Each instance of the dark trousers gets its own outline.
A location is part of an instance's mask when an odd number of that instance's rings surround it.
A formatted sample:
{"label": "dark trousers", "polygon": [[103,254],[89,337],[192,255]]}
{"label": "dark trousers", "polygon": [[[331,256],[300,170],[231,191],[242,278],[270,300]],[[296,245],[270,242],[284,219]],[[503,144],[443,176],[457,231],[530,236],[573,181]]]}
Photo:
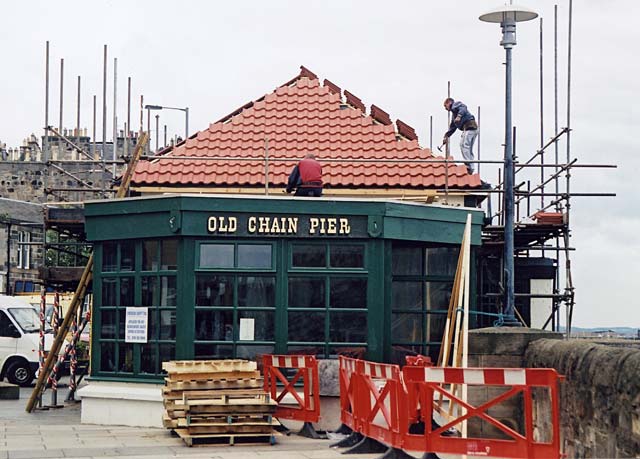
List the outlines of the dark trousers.
{"label": "dark trousers", "polygon": [[320,197],[322,194],[322,188],[320,187],[299,187],[295,193],[294,196],[314,197]]}

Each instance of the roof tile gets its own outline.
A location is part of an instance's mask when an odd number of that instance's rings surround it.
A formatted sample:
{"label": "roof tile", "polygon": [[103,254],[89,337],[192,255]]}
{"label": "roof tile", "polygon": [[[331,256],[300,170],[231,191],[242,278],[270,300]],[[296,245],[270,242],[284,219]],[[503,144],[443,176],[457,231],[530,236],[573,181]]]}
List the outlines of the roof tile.
{"label": "roof tile", "polygon": [[[478,175],[468,175],[465,166],[415,160],[442,159],[433,156],[430,150],[420,148],[414,129],[401,121],[397,120],[399,139],[388,114],[373,104],[370,117],[365,114],[365,107],[361,100],[348,91],[344,91],[346,102],[354,108],[343,108],[339,88],[326,79],[322,87],[316,75],[301,66],[301,72],[296,78],[255,102],[248,103],[164,154],[168,159],[160,157],[138,163],[133,179],[136,185],[202,186],[264,186],[265,138],[269,146],[269,183],[274,186],[285,186],[289,171],[305,153],[313,152],[323,164],[324,180],[328,187],[374,187],[431,188],[444,186],[447,181],[450,188],[478,188],[481,183]],[[229,157],[226,161],[189,159],[190,157]],[[407,162],[383,162],[382,160],[407,160]],[[241,161],[234,159],[239,157],[250,159]],[[374,123],[373,118],[382,124]],[[182,160],[173,158],[188,157]]]}

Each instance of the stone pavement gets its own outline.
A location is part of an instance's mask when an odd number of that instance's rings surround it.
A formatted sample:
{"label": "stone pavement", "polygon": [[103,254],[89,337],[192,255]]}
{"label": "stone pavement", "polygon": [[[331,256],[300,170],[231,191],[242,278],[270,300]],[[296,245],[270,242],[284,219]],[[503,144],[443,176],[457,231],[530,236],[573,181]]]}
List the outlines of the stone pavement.
{"label": "stone pavement", "polygon": [[[277,445],[243,446],[201,446],[187,447],[182,440],[171,435],[169,431],[163,429],[89,425],[80,424],[80,404],[68,405],[64,408],[26,413],[24,409],[32,389],[22,388],[20,400],[0,400],[0,459],[61,458],[87,459],[92,458],[161,459],[172,458],[209,459],[235,459],[246,458],[273,459],[328,459],[341,457],[341,451],[330,449],[328,440],[312,440],[296,436],[279,436]],[[379,457],[379,453],[373,455],[357,455],[352,457],[365,459]],[[66,396],[66,387],[59,391],[59,401],[63,401]],[[50,396],[48,392],[44,396],[45,404],[49,402]]]}

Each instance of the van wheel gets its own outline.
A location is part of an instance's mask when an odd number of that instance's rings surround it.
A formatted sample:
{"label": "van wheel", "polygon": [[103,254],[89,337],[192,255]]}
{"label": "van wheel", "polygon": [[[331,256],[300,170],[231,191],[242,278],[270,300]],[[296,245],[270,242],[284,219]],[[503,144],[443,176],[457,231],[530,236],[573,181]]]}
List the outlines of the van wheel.
{"label": "van wheel", "polygon": [[7,379],[11,384],[15,384],[24,387],[29,386],[33,380],[34,376],[32,371],[28,362],[24,361],[18,361],[11,363],[7,369],[6,374]]}

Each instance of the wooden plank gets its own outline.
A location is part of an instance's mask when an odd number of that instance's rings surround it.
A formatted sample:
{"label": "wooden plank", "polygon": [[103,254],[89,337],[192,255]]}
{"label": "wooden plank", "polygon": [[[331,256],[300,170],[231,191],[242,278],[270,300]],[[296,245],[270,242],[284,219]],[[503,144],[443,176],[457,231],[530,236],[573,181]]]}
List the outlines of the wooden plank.
{"label": "wooden plank", "polygon": [[172,381],[165,377],[165,388],[173,391],[196,390],[240,389],[243,388],[258,388],[263,387],[263,382],[262,378],[250,378],[239,378],[206,380],[202,379],[186,381]]}
{"label": "wooden plank", "polygon": [[202,416],[196,415],[191,415],[173,420],[179,427],[196,426],[204,426],[235,425],[267,425],[278,426],[280,425],[279,421],[270,414],[258,414],[248,415],[245,414],[241,415],[233,415],[229,416],[223,415],[206,415]]}
{"label": "wooden plank", "polygon": [[257,379],[262,377],[259,371],[234,371],[206,372],[194,371],[196,372],[170,373],[167,379],[172,383],[179,382],[186,382],[210,380],[214,381],[219,380],[248,379]]}
{"label": "wooden plank", "polygon": [[245,398],[238,398],[206,399],[186,400],[186,404],[190,409],[195,406],[225,406],[232,410],[236,406],[277,406],[277,402],[272,400],[265,395],[265,397]]}
{"label": "wooden plank", "polygon": [[258,387],[254,388],[220,389],[188,390],[172,390],[165,387],[163,390],[163,398],[166,400],[182,400],[185,396],[190,399],[205,398],[211,398],[217,395],[234,395],[238,394],[253,395],[261,394],[265,393],[263,389]]}
{"label": "wooden plank", "polygon": [[192,361],[175,361],[163,362],[162,368],[170,374],[175,373],[181,374],[184,373],[204,373],[227,372],[251,372],[257,370],[257,363],[251,361],[235,359],[237,360],[214,360]]}
{"label": "wooden plank", "polygon": [[225,405],[197,406],[193,406],[188,410],[167,410],[168,415],[173,418],[184,417],[187,415],[208,414],[233,415],[250,413],[261,414],[273,414],[277,408],[277,404],[270,405],[266,405],[239,405],[231,407]]}
{"label": "wooden plank", "polygon": [[272,432],[268,434],[235,434],[231,435],[225,434],[191,434],[185,429],[175,429],[174,431],[188,446],[192,446],[198,441],[205,441],[210,445],[216,444],[233,445],[237,443],[248,444],[256,443],[257,444],[261,444],[268,443],[275,444],[275,439],[276,433]]}
{"label": "wooden plank", "polygon": [[271,434],[273,427],[270,425],[220,425],[216,426],[192,426],[186,427],[189,435],[200,434],[228,434],[228,435],[253,433],[254,434]]}

